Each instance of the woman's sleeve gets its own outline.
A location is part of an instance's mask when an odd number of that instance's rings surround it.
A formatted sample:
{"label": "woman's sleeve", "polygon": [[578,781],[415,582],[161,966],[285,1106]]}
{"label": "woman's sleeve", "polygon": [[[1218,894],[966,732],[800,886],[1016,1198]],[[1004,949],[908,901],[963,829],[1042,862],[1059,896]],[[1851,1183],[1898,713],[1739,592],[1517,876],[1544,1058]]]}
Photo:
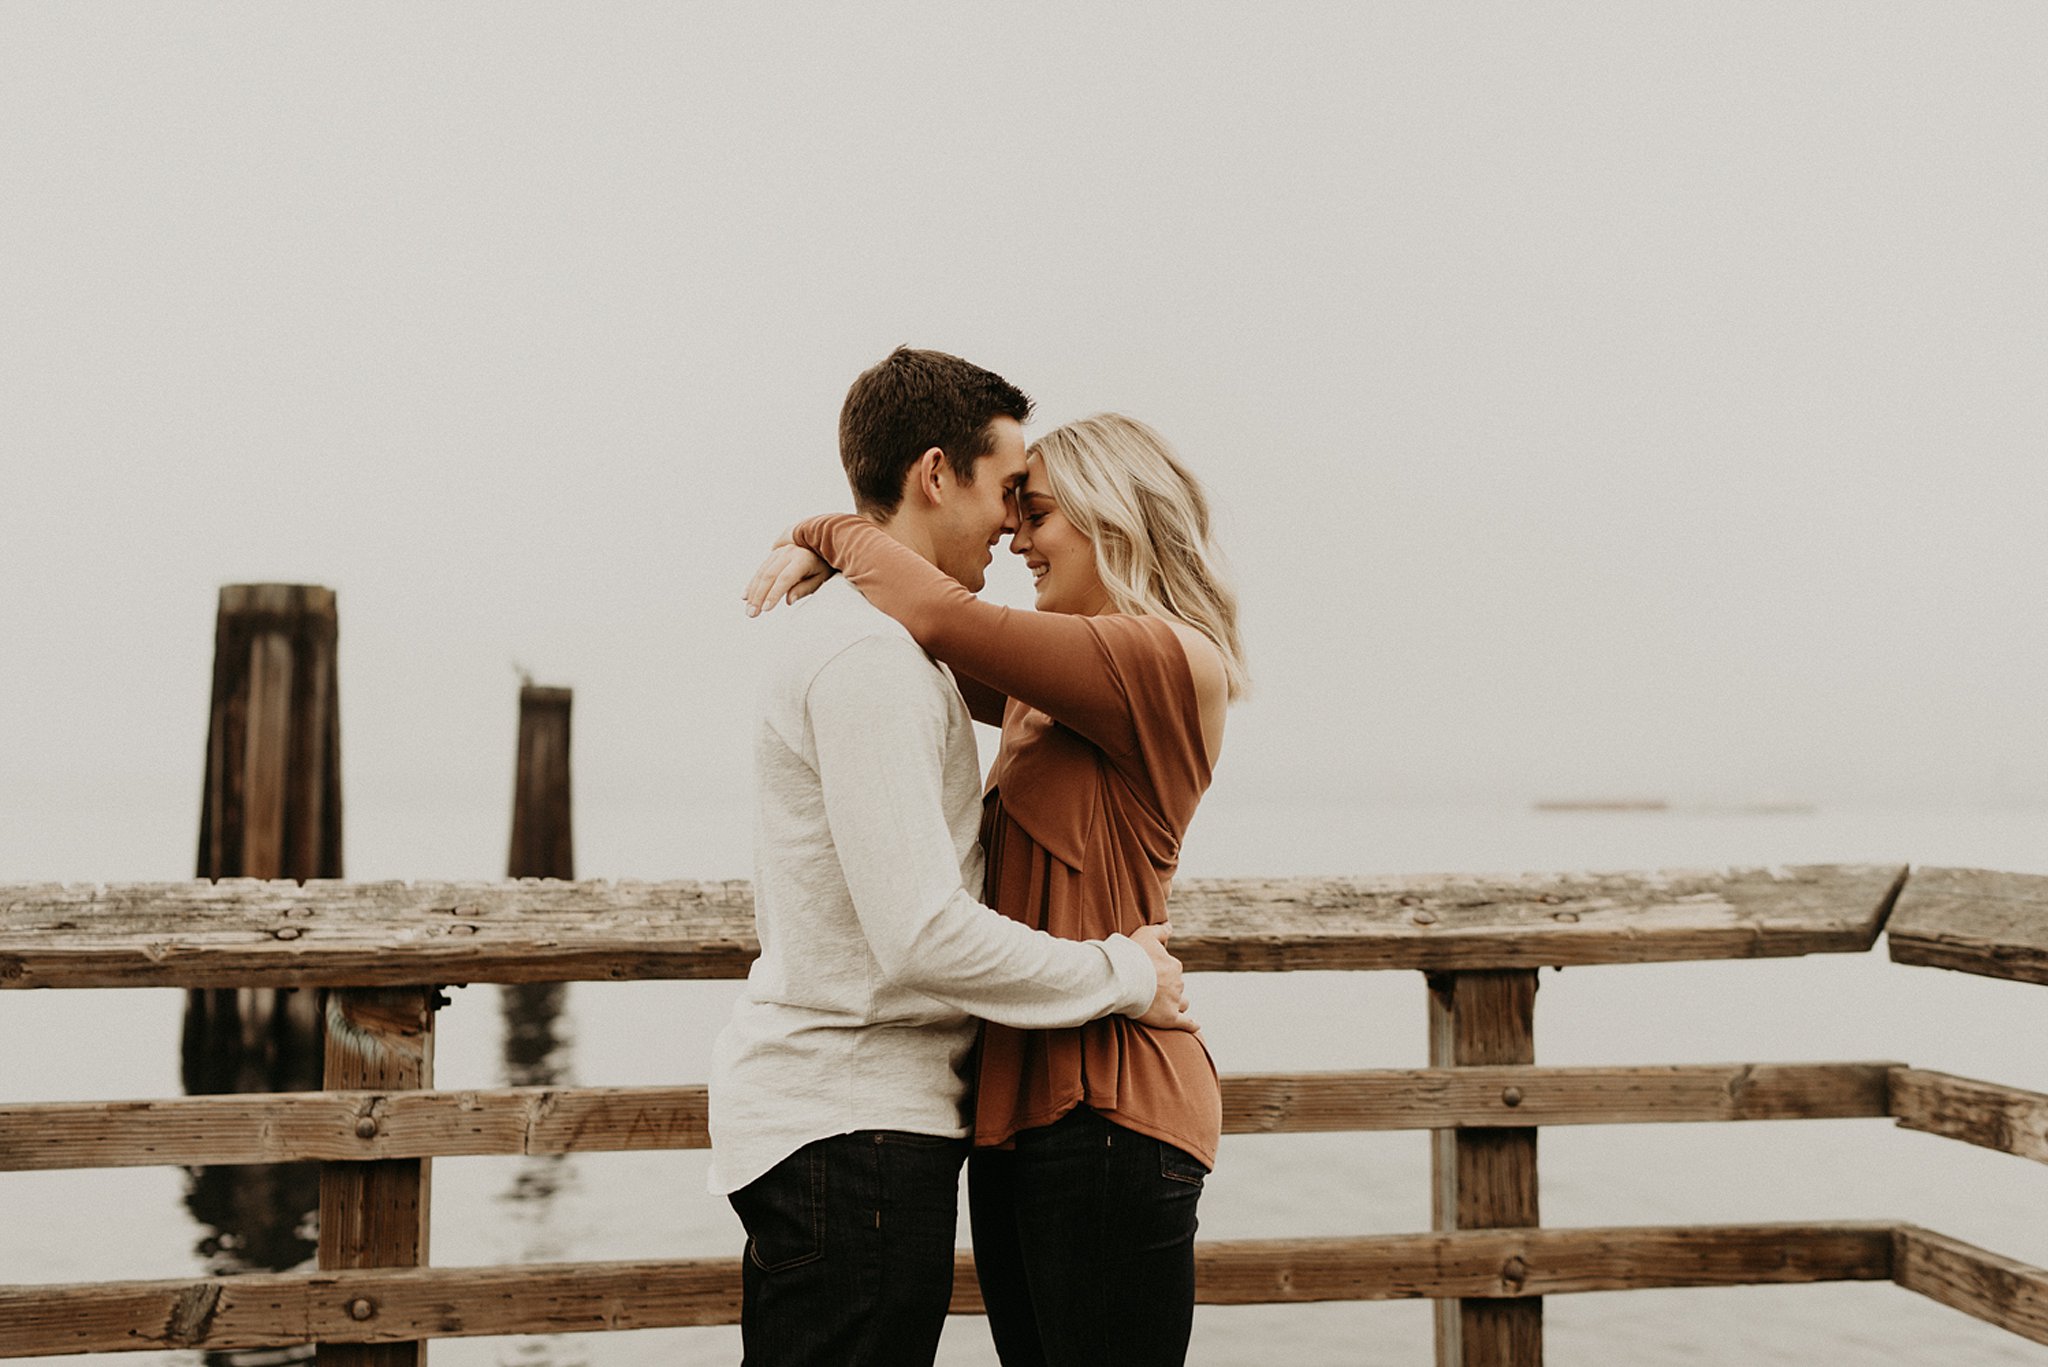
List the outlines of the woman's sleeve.
{"label": "woman's sleeve", "polygon": [[792,530],[791,540],[812,550],[842,573],[872,604],[902,624],[922,648],[957,671],[1044,712],[1113,754],[1128,754],[1137,744],[1128,689],[1097,624],[1083,616],[1017,610],[983,602],[952,578],[864,518],[846,513],[808,518]]}
{"label": "woman's sleeve", "polygon": [[974,720],[999,728],[1003,723],[1008,701],[1007,694],[971,676],[955,669],[954,682]]}

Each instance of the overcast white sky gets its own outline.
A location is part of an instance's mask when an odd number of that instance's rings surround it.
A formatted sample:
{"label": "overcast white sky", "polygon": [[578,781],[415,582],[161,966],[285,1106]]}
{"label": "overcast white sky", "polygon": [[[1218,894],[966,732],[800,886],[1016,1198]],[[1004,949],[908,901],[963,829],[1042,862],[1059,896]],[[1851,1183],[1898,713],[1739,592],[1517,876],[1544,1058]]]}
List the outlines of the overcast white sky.
{"label": "overcast white sky", "polygon": [[[173,810],[185,872],[200,780],[215,594],[224,581],[318,581],[341,593],[345,774],[351,813],[414,793],[502,810],[510,779],[516,662],[577,691],[578,800],[663,805],[741,793],[748,783],[749,635],[736,595],[768,535],[795,516],[846,504],[832,439],[845,384],[898,341],[961,352],[1022,384],[1046,423],[1117,407],[1160,426],[1211,484],[1241,583],[1258,693],[1235,717],[1216,802],[1609,795],[1969,802],[2048,801],[2048,8],[2036,5],[532,5],[7,4],[0,22],[0,879],[39,870],[35,849],[108,803]],[[995,591],[1028,601],[1006,556]]]}

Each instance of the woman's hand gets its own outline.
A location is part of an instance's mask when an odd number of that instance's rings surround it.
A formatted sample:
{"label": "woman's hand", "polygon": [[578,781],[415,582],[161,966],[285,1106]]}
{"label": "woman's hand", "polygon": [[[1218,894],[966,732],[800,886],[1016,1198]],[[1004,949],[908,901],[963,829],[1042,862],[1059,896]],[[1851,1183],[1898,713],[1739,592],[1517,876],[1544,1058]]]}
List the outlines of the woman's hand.
{"label": "woman's hand", "polygon": [[786,533],[748,583],[743,594],[748,617],[756,616],[781,602],[793,603],[817,590],[835,571],[811,550],[788,543]]}

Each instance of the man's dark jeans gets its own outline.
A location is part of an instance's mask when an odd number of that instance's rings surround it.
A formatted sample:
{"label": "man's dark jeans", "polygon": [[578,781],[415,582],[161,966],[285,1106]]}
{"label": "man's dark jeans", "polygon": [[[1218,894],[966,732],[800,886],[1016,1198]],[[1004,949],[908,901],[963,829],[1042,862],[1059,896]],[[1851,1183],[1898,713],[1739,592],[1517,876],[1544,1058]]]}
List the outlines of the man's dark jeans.
{"label": "man's dark jeans", "polygon": [[1127,1130],[1084,1105],[1051,1125],[1017,1135],[1014,1150],[978,1150],[969,1161],[970,1207],[977,1272],[998,1353],[1004,1367],[1179,1367],[1184,1361],[1192,1324],[1196,1211],[1206,1170],[1196,1159],[1173,1145]]}
{"label": "man's dark jeans", "polygon": [[743,1261],[743,1367],[875,1367],[932,1363],[951,1297],[960,1169],[968,1141],[893,1131],[860,1131],[809,1143],[729,1198],[749,1235]]}

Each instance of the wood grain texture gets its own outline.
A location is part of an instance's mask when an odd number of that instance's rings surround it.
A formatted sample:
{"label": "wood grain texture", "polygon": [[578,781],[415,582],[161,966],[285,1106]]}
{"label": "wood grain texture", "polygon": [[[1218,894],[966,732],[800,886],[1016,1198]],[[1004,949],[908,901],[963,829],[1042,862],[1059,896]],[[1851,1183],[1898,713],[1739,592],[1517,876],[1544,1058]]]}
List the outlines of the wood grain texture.
{"label": "wood grain texture", "polygon": [[[708,1147],[706,1088],[692,1085],[651,1087],[511,1088],[470,1091],[351,1091],[0,1105],[0,1172],[109,1167],[254,1163],[693,1149]],[[1556,1068],[1510,1067],[1225,1075],[1223,1082],[1226,1134],[1409,1130],[1445,1127],[1669,1123],[1890,1116],[1887,1082],[1899,1065],[1881,1062]],[[370,1135],[357,1132],[365,1119],[376,1122]]]}
{"label": "wood grain texture", "polygon": [[[222,1349],[308,1342],[388,1342],[473,1335],[554,1333],[737,1323],[740,1273],[735,1258],[666,1261],[268,1274],[148,1282],[0,1287],[0,1357],[145,1349]],[[1885,1279],[1891,1276],[1893,1226],[1885,1224],[1768,1225],[1479,1231],[1325,1239],[1222,1241],[1197,1244],[1198,1302],[1218,1304],[1404,1299],[1434,1296],[1513,1297],[1600,1290]],[[979,1313],[971,1262],[963,1249],[956,1263],[954,1312]],[[1518,1283],[1502,1274],[1514,1259],[1526,1269]],[[350,1315],[356,1301],[368,1301],[368,1317]]]}
{"label": "wood grain texture", "polygon": [[1894,961],[2048,985],[2048,876],[1952,868],[1915,869],[1885,929],[1891,957]]}
{"label": "wood grain texture", "polygon": [[1952,1238],[1912,1226],[1899,1226],[1894,1232],[1893,1276],[1897,1284],[2040,1344],[2048,1344],[2048,1271],[1977,1248]]}
{"label": "wood grain texture", "polygon": [[1931,1071],[1901,1067],[1892,1074],[1890,1109],[1901,1127],[1939,1135],[2048,1163],[2048,1095]]}
{"label": "wood grain texture", "polygon": [[[318,1266],[322,1271],[419,1266],[428,1260],[431,1165],[423,1159],[383,1159],[374,1161],[326,1163],[321,1170]],[[416,1089],[431,1085],[434,1053],[434,1008],[431,988],[331,989],[327,994],[325,1042],[327,1085],[337,1089]],[[323,1343],[316,1357],[320,1367],[421,1367],[425,1359],[424,1338],[409,1342]],[[362,1123],[375,1127],[373,1116]]]}
{"label": "wood grain texture", "polygon": [[[747,883],[504,882],[416,883],[225,881],[94,886],[0,884],[0,988],[139,986],[357,985],[743,977],[757,951]],[[1174,950],[1191,971],[1499,968],[1860,952],[1872,945],[1904,872],[1891,866],[1809,866],[1759,870],[1466,878],[1188,880],[1173,891]]]}
{"label": "wood grain texture", "polygon": [[[1438,1231],[1539,1226],[1538,1132],[1530,1128],[1484,1127],[1436,1130],[1432,1136],[1432,1226]],[[1430,1063],[1453,1073],[1468,1066],[1531,1065],[1534,1059],[1535,969],[1433,973],[1428,976]],[[1438,1367],[1539,1367],[1543,1359],[1542,1304],[1540,1298],[1506,1300],[1474,1298],[1439,1300],[1435,1308],[1435,1357]],[[1526,1274],[1525,1264],[1516,1260],[1501,1274],[1519,1283]]]}

